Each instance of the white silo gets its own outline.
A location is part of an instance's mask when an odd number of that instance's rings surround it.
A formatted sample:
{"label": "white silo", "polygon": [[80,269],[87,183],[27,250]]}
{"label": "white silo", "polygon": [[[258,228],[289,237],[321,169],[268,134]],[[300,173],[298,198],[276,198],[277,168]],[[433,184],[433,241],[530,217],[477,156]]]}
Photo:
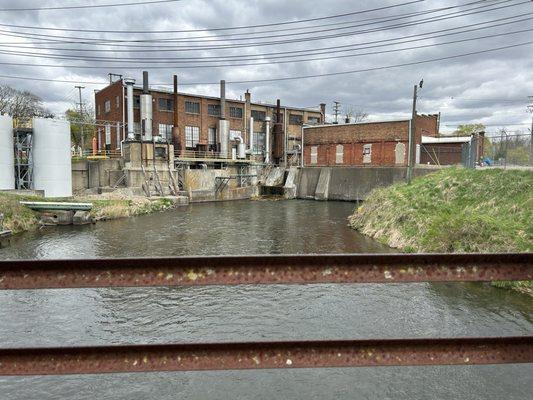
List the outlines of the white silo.
{"label": "white silo", "polygon": [[66,121],[40,118],[33,118],[33,143],[32,148],[34,169],[33,174],[34,188],[37,190],[44,190],[45,197],[67,197],[72,196],[71,148],[70,127],[70,123]]}
{"label": "white silo", "polygon": [[5,115],[0,115],[0,190],[9,190],[15,188],[14,160],[13,124],[12,117]]}

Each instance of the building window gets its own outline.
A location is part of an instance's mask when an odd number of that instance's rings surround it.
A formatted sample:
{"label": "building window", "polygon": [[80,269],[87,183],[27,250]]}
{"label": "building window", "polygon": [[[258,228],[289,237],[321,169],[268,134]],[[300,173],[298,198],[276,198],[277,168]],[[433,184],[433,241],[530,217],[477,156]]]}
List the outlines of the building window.
{"label": "building window", "polygon": [[294,125],[302,125],[303,121],[303,116],[301,115],[294,114],[290,114],[289,117],[289,124]]}
{"label": "building window", "polygon": [[159,134],[161,138],[165,140],[173,138],[172,137],[172,131],[173,125],[165,124],[159,124]]}
{"label": "building window", "polygon": [[243,116],[243,109],[239,107],[230,107],[230,117],[233,118],[242,118]]}
{"label": "building window", "polygon": [[310,116],[309,118],[308,116],[307,123],[309,124],[313,124],[311,125],[318,124],[320,123],[320,118],[318,117],[314,117]]}
{"label": "building window", "polygon": [[174,103],[172,99],[160,98],[158,100],[158,105],[159,111],[165,111],[169,112],[173,111]]}
{"label": "building window", "polygon": [[140,122],[134,122],[133,124],[134,134],[140,134],[141,132],[141,126]]}
{"label": "building window", "polygon": [[336,164],[342,164],[344,163],[343,158],[343,149],[344,151],[343,145],[337,145],[336,148]]}
{"label": "building window", "polygon": [[318,146],[311,146],[310,156],[311,160],[310,162],[312,165],[316,165],[317,164],[318,154]]}
{"label": "building window", "polygon": [[365,144],[363,147],[363,163],[371,163],[372,144]]}
{"label": "building window", "polygon": [[116,96],[116,108],[119,108],[120,106],[120,100],[119,96]]}
{"label": "building window", "polygon": [[140,109],[140,95],[134,95],[133,100],[133,107],[137,109]]}
{"label": "building window", "polygon": [[208,115],[218,117],[221,115],[221,109],[220,105],[214,104],[208,104]]}
{"label": "building window", "polygon": [[106,124],[105,127],[105,142],[106,146],[111,144],[111,126],[108,124]]}
{"label": "building window", "polygon": [[266,117],[266,112],[262,111],[255,110],[251,110],[251,116],[254,120],[255,121],[265,121]]}
{"label": "building window", "polygon": [[216,128],[212,127],[211,127],[209,128],[208,129],[208,144],[209,150],[216,150]]}
{"label": "building window", "polygon": [[97,106],[97,115],[100,116],[101,112],[101,108],[99,104]]}
{"label": "building window", "polygon": [[199,127],[191,126],[186,126],[185,129],[186,147],[192,149],[196,147],[199,142]]}
{"label": "building window", "polygon": [[121,147],[121,132],[120,125],[118,122],[116,125],[116,149],[120,149]]}
{"label": "building window", "polygon": [[254,153],[261,153],[265,150],[266,146],[266,136],[265,132],[255,132],[254,135]]}
{"label": "building window", "polygon": [[238,137],[242,138],[241,134],[243,133],[239,130],[230,130],[229,132],[229,136],[230,140],[234,140]]}
{"label": "building window", "polygon": [[200,104],[199,102],[185,101],[185,112],[187,113],[196,114],[200,114]]}
{"label": "building window", "polygon": [[105,112],[106,113],[110,112],[111,107],[111,103],[110,100],[106,100],[104,104],[104,108]]}

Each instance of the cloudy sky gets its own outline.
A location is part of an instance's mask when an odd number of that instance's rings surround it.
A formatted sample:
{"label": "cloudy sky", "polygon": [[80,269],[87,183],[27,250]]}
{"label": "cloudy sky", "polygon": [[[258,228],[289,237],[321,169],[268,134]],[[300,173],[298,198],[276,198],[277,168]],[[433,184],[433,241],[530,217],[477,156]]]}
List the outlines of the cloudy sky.
{"label": "cloudy sky", "polygon": [[[340,0],[183,0],[179,1],[105,0],[0,0],[0,82],[17,88],[30,90],[39,95],[53,112],[60,114],[77,100],[76,84],[84,84],[84,101],[93,102],[93,90],[105,86],[108,72],[132,76],[140,81],[143,69],[149,70],[152,85],[172,84],[172,74],[178,74],[182,91],[216,95],[219,89],[214,83],[226,78],[230,97],[238,98],[249,88],[254,101],[274,102],[277,97],[285,104],[306,107],[327,103],[330,113],[333,101],[341,102],[343,109],[361,109],[377,120],[409,117],[413,85],[424,79],[418,109],[421,113],[442,113],[442,130],[452,131],[460,123],[485,123],[489,132],[505,127],[526,132],[531,122],[531,114],[527,113],[528,96],[533,96],[533,0],[427,0],[423,1],[387,0],[368,1]],[[50,8],[151,2],[113,7],[46,9]],[[265,81],[271,79],[298,78],[289,80]]]}

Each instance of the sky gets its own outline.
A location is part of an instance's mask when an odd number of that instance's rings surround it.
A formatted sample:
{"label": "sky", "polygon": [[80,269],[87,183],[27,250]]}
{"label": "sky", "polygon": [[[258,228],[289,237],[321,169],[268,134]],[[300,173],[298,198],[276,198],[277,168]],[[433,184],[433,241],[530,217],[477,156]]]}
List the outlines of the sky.
{"label": "sky", "polygon": [[[313,107],[325,102],[331,116],[333,101],[340,101],[342,113],[358,110],[368,113],[370,121],[409,118],[412,106],[413,87],[423,79],[417,106],[418,113],[441,113],[441,132],[452,132],[458,124],[483,123],[491,133],[500,129],[527,132],[533,115],[526,110],[533,94],[533,0],[418,0],[359,0],[183,0],[109,7],[41,9],[45,7],[71,7],[144,2],[140,0],[0,0],[0,83],[37,93],[51,111],[59,115],[78,101],[76,85],[83,84],[83,102],[94,102],[94,91],[105,87],[109,72],[135,78],[140,84],[143,70],[149,70],[151,85],[171,89],[173,73],[179,76],[180,91],[218,96],[220,78],[228,81],[227,96],[240,99],[250,89],[253,101],[273,103],[278,97],[286,106]],[[275,81],[265,79],[300,78]]]}

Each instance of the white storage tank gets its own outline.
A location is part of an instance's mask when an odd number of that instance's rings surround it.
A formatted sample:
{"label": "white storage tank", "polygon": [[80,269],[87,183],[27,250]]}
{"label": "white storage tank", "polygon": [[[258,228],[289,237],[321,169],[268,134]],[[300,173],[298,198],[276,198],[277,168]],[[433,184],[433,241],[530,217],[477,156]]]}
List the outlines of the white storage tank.
{"label": "white storage tank", "polygon": [[33,174],[34,188],[37,190],[44,190],[44,197],[67,197],[72,196],[71,147],[70,128],[70,123],[66,121],[40,118],[33,118],[33,161],[34,167]]}
{"label": "white storage tank", "polygon": [[13,129],[12,117],[5,115],[0,115],[0,190],[10,190],[15,188],[14,154]]}

